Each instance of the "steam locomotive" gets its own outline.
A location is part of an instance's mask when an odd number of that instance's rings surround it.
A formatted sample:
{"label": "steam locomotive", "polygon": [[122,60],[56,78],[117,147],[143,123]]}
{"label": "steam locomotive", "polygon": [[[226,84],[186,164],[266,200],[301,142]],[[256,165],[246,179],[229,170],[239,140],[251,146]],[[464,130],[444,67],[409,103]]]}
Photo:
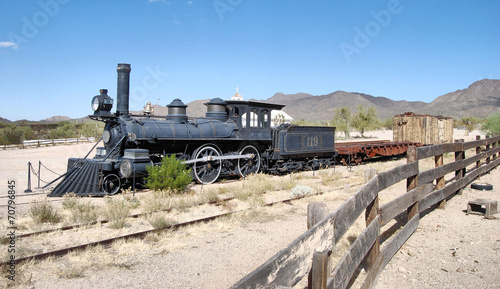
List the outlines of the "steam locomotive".
{"label": "steam locomotive", "polygon": [[206,103],[206,117],[189,119],[186,113],[187,106],[179,99],[174,99],[168,106],[168,114],[165,118],[159,119],[147,114],[139,116],[131,115],[129,111],[129,94],[130,64],[121,64],[117,68],[117,108],[115,113],[111,112],[113,100],[107,93],[107,89],[101,89],[100,94],[94,97],[91,103],[94,113],[88,117],[105,123],[102,139],[104,146],[97,148],[95,158],[69,158],[68,169],[62,180],[48,196],[60,196],[72,192],[80,196],[99,196],[115,194],[122,188],[138,183],[147,175],[147,166],[158,165],[164,156],[174,155],[192,169],[193,178],[200,184],[209,184],[214,182],[221,176],[236,175],[242,177],[261,171],[267,173],[280,174],[298,170],[311,169],[332,165],[335,159],[335,127],[305,127],[283,124],[277,127],[272,127],[271,111],[283,109],[284,105],[250,101],[213,99]]}

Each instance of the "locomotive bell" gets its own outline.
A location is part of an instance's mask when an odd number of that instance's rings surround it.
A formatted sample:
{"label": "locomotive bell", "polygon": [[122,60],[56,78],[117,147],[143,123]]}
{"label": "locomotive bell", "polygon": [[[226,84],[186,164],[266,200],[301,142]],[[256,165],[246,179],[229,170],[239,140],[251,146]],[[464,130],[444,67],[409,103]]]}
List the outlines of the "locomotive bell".
{"label": "locomotive bell", "polygon": [[112,98],[107,95],[107,89],[101,89],[100,91],[100,95],[97,95],[93,97],[91,104],[92,109],[94,112],[94,116],[106,116],[111,115],[110,110],[111,110],[113,101]]}
{"label": "locomotive bell", "polygon": [[220,98],[215,98],[206,103],[204,103],[207,107],[206,117],[208,118],[222,120],[227,120],[228,114],[227,116],[226,106],[226,102]]}
{"label": "locomotive bell", "polygon": [[166,120],[171,122],[174,123],[182,123],[188,120],[186,113],[187,104],[186,106],[180,99],[176,98],[168,105],[167,104],[168,110],[168,115],[166,116]]}

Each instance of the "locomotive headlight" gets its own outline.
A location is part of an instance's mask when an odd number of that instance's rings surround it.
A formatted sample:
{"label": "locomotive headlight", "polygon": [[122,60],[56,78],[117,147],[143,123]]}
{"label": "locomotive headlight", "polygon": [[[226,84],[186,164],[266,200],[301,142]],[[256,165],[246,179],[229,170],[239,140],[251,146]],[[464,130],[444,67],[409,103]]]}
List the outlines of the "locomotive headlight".
{"label": "locomotive headlight", "polygon": [[94,96],[91,102],[91,107],[94,112],[94,115],[99,114],[104,115],[108,114],[112,107],[113,100],[107,95],[107,90],[105,89],[101,89],[100,91],[100,95]]}
{"label": "locomotive headlight", "polygon": [[91,106],[93,111],[95,112],[96,111],[99,109],[100,103],[99,96],[95,96],[92,100]]}

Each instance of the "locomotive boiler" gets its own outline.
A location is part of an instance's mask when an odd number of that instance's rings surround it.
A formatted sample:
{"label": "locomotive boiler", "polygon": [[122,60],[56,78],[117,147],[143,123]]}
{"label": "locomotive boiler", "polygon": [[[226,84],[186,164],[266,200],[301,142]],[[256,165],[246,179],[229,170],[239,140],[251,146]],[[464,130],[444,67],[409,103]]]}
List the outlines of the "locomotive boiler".
{"label": "locomotive boiler", "polygon": [[117,106],[115,114],[111,112],[113,100],[107,93],[107,89],[101,89],[100,94],[94,97],[91,102],[94,113],[89,118],[105,122],[105,126],[102,136],[103,146],[96,149],[95,158],[72,158],[68,160],[68,169],[63,179],[48,196],[60,196],[71,192],[81,196],[100,196],[114,194],[124,187],[129,187],[133,183],[140,183],[147,174],[147,166],[158,165],[164,156],[174,155],[192,169],[193,179],[202,184],[211,184],[221,176],[235,175],[243,177],[260,171],[277,174],[306,169],[316,169],[322,166],[330,166],[335,160],[335,127],[302,127],[285,124],[272,128],[271,111],[283,109],[284,105],[248,101],[213,99],[205,103],[207,109],[205,117],[189,119],[187,115],[187,106],[179,99],[174,99],[168,106],[168,115],[161,119],[148,115],[132,115],[129,111],[129,96],[130,64],[118,64],[117,97]]}

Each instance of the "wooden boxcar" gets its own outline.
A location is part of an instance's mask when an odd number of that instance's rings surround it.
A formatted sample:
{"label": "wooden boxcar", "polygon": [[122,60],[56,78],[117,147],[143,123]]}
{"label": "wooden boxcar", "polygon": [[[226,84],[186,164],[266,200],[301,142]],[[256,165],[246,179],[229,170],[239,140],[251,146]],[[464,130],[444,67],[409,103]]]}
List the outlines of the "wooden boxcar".
{"label": "wooden boxcar", "polygon": [[395,115],[393,118],[393,140],[396,142],[409,141],[422,143],[424,145],[432,145],[453,142],[453,118],[451,117],[436,116],[417,114],[411,112],[407,112],[400,115]]}

